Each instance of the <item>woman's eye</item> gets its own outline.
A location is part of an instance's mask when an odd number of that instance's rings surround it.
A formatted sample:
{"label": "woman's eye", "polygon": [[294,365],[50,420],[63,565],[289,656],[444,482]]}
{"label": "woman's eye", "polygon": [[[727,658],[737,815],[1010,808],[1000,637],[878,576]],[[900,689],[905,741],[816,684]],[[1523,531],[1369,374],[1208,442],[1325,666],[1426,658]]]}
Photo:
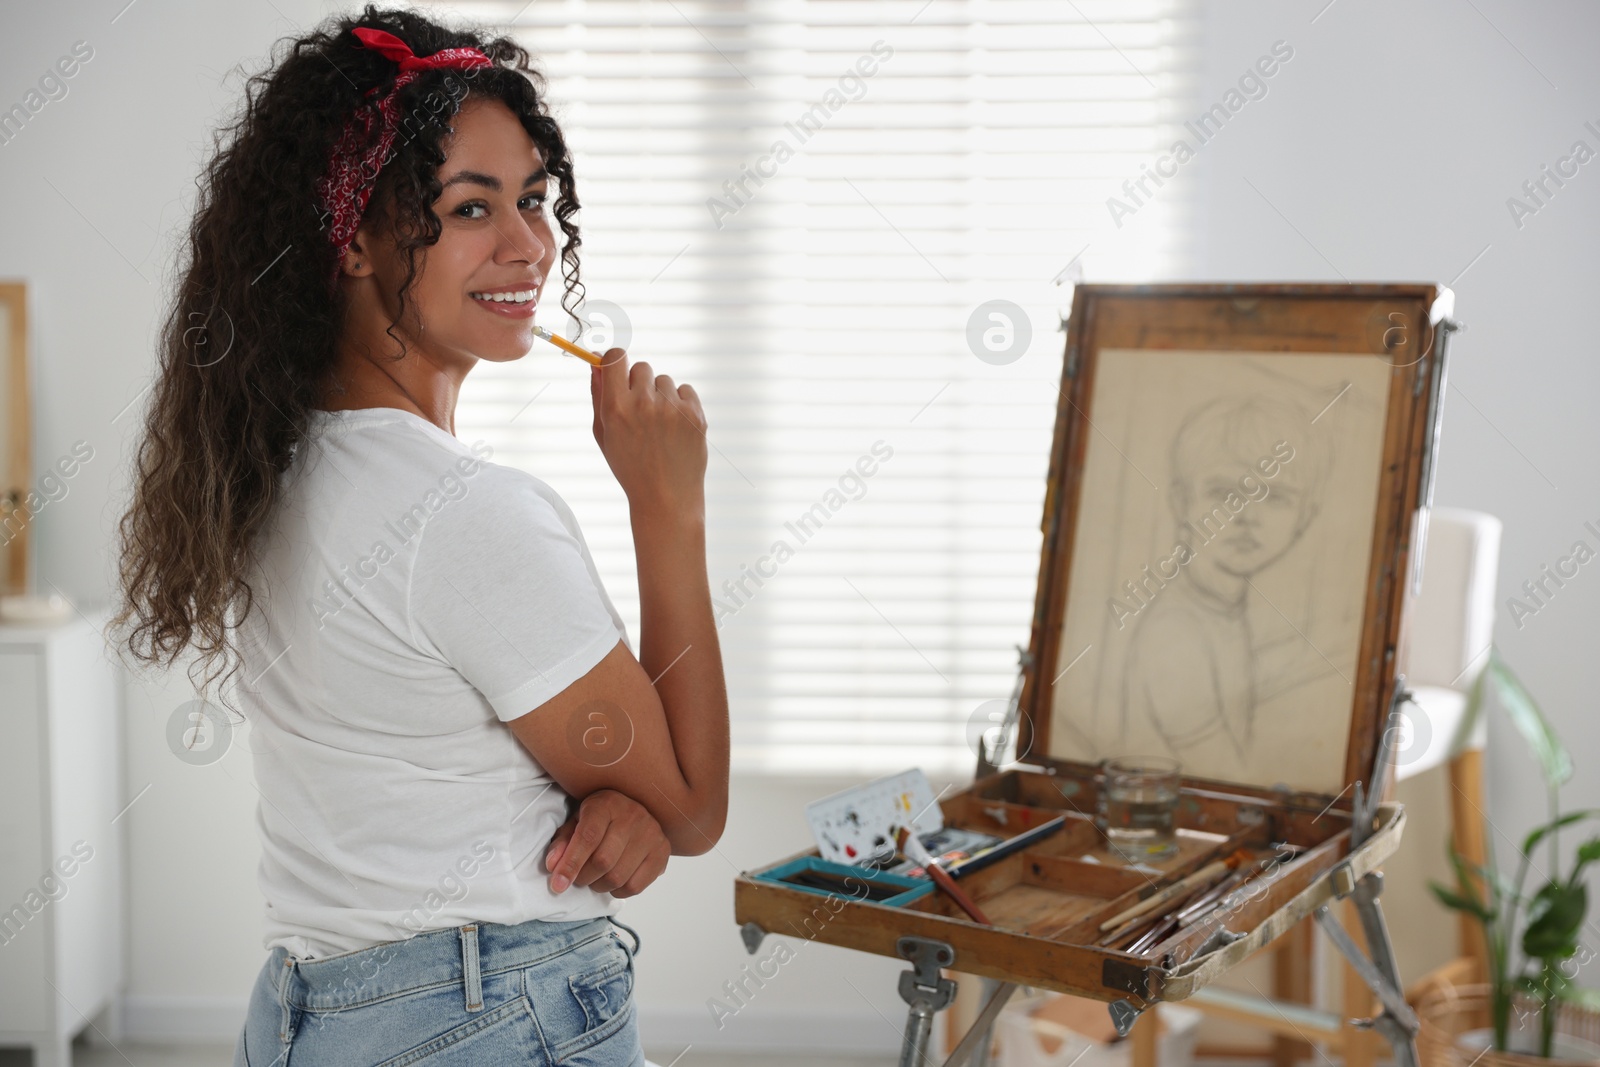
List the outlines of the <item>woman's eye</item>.
{"label": "woman's eye", "polygon": [[[467,214],[464,213],[480,210],[486,210],[488,206],[484,201],[472,201],[458,207],[454,213],[459,217],[471,219],[476,219],[484,216]],[[530,209],[536,212],[541,212],[547,200],[547,193],[535,193],[524,196],[519,203],[530,204]]]}

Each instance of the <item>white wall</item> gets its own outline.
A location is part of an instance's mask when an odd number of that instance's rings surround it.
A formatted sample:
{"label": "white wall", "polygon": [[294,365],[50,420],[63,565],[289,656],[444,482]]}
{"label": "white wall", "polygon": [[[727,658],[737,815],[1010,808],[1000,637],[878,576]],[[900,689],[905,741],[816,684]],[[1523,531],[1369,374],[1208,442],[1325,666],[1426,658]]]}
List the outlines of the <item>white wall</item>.
{"label": "white wall", "polygon": [[[1600,120],[1600,69],[1591,62],[1600,11],[1580,3],[1338,0],[1332,5],[1231,0],[1206,7],[1199,100],[1211,101],[1278,38],[1291,42],[1296,56],[1177,180],[1198,207],[1191,276],[1204,279],[1453,281],[1466,331],[1455,338],[1437,502],[1491,511],[1505,519],[1502,598],[1570,547],[1600,515],[1591,299],[1600,275],[1595,249],[1600,163],[1588,166],[1519,230],[1504,201],[1581,137],[1600,150],[1584,119]],[[88,40],[96,54],[11,144],[0,146],[0,276],[27,278],[33,289],[37,463],[46,464],[84,438],[97,454],[38,523],[38,582],[90,604],[108,598],[115,565],[107,549],[124,496],[137,403],[153,372],[152,345],[169,278],[166,257],[192,203],[194,175],[213,126],[239,96],[239,76],[218,80],[237,61],[254,70],[271,40],[314,23],[326,9],[310,0],[238,5],[116,0],[89,6],[46,5],[6,16],[0,45],[0,106],[10,106],[75,41]],[[191,694],[168,678],[128,686],[128,786],[152,788],[129,812],[131,895],[130,1022],[145,1033],[230,1032],[261,958],[247,737],[216,765],[191,768],[172,758],[161,738],[168,714]],[[675,861],[661,882],[620,916],[643,933],[638,994],[652,1045],[801,1039],[894,1047],[904,1008],[894,992],[898,962],[810,945],[718,1035],[705,1002],[748,961],[731,918],[732,875],[806,846],[802,804],[846,783],[737,779],[728,833],[714,853]],[[1587,701],[1600,675],[1600,581],[1586,569],[1520,629],[1502,618],[1497,640],[1548,709],[1584,771],[1566,792],[1565,807],[1600,806],[1600,785],[1589,768],[1600,753],[1600,729]],[[1513,733],[1499,720],[1491,727],[1490,815],[1502,854],[1543,813],[1534,769]],[[1436,818],[1407,842],[1431,868],[1441,846]]]}

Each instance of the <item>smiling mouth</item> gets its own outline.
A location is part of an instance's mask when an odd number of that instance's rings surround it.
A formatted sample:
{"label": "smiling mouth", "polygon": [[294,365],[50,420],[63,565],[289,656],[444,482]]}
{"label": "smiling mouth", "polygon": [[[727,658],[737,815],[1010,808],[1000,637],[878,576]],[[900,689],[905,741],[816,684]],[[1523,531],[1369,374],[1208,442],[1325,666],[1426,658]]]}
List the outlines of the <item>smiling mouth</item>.
{"label": "smiling mouth", "polygon": [[480,302],[506,304],[514,306],[524,306],[535,301],[538,293],[537,288],[507,293],[470,293],[471,298]]}

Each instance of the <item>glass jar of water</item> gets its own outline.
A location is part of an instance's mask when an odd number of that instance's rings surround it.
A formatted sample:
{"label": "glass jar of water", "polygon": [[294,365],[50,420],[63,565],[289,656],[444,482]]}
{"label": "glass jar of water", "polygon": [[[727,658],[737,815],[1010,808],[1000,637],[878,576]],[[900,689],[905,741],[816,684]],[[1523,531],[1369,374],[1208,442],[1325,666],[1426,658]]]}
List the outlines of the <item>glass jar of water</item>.
{"label": "glass jar of water", "polygon": [[1109,849],[1131,862],[1169,859],[1177,853],[1175,814],[1181,779],[1181,769],[1178,761],[1163,757],[1130,756],[1107,759],[1103,764],[1104,782],[1101,807]]}

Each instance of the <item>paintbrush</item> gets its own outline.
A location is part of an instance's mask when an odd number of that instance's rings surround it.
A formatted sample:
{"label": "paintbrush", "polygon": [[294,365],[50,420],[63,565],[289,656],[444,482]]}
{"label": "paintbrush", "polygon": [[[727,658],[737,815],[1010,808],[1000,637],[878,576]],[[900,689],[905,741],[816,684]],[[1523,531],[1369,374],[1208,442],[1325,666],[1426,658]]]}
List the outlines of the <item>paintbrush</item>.
{"label": "paintbrush", "polygon": [[[1173,906],[1159,912],[1153,911],[1128,919],[1110,932],[1100,937],[1095,943],[1099,947],[1115,947],[1129,941],[1131,936],[1142,930],[1148,931],[1173,919],[1178,912],[1197,902],[1208,889],[1202,884],[1192,887],[1187,893],[1181,893],[1173,898]],[[1144,937],[1135,937],[1134,944],[1142,941]],[[1131,947],[1123,951],[1132,951]]]}
{"label": "paintbrush", "polygon": [[1188,910],[1189,914],[1180,917],[1180,926],[1187,927],[1207,919],[1228,902],[1243,885],[1267,873],[1274,865],[1273,858],[1268,858],[1260,861],[1223,894],[1205,906]]}
{"label": "paintbrush", "polygon": [[1214,862],[1144,899],[1102,922],[1099,928],[1102,933],[1109,931],[1136,917],[1146,914],[1178,897],[1192,894],[1196,887],[1218,880],[1243,863],[1251,859],[1250,854],[1241,849],[1220,860]]}
{"label": "paintbrush", "polygon": [[914,862],[925,869],[937,886],[941,889],[964,911],[974,920],[985,925],[994,925],[959,886],[920,842],[909,827],[900,826],[895,829],[895,839],[899,850]]}
{"label": "paintbrush", "polygon": [[1249,872],[1242,869],[1235,871],[1209,890],[1186,905],[1177,912],[1177,917],[1184,925],[1230,892],[1249,877]]}

